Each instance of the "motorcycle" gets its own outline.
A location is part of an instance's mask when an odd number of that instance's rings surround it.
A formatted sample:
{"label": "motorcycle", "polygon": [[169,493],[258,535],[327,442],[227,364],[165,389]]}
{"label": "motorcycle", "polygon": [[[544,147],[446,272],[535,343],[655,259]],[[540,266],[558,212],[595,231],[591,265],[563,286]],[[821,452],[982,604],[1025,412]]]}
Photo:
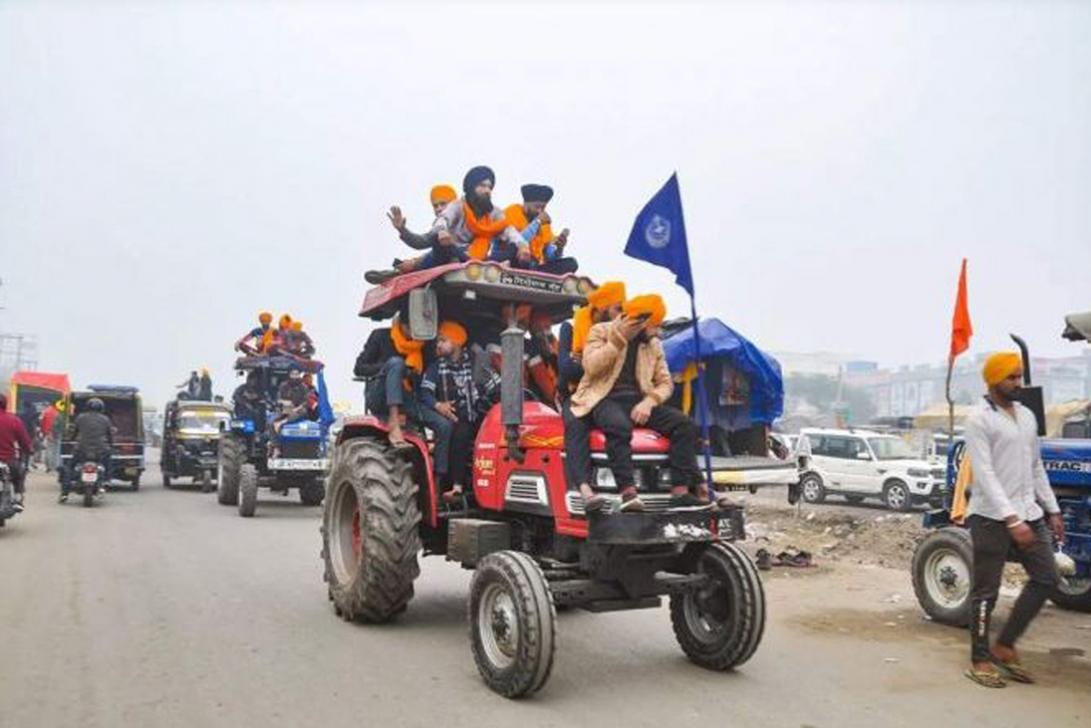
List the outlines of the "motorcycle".
{"label": "motorcycle", "polygon": [[6,521],[16,515],[20,512],[16,505],[13,479],[8,464],[0,462],[0,527],[4,526]]}
{"label": "motorcycle", "polygon": [[91,507],[94,503],[94,498],[105,491],[106,477],[106,469],[101,463],[89,460],[78,465],[75,469],[75,480],[70,489],[82,493],[84,507]]}

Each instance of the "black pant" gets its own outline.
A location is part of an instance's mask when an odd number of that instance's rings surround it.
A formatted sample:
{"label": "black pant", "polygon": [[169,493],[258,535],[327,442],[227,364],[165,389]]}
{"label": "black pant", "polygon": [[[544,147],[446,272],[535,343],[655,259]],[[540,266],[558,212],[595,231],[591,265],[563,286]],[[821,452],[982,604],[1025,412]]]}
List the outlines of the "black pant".
{"label": "black pant", "polygon": [[468,490],[471,484],[469,480],[472,462],[474,442],[477,430],[476,424],[461,420],[453,425],[450,442],[448,482],[443,484],[446,488],[457,484]]}
{"label": "black pant", "polygon": [[[635,484],[631,440],[634,424],[631,418],[631,410],[642,399],[641,395],[619,395],[611,394],[594,407],[591,414],[594,424],[605,432],[608,460],[619,490]],[[661,405],[652,408],[649,420],[642,426],[656,431],[670,439],[669,461],[673,486],[691,487],[703,481],[697,462],[698,428],[692,420],[679,410],[668,406]]]}
{"label": "black pant", "polygon": [[1026,571],[1029,579],[1014,604],[1010,615],[997,640],[1000,645],[1012,647],[1039,611],[1059,580],[1052,552],[1052,536],[1043,518],[1028,523],[1037,536],[1035,541],[1028,549],[1019,549],[1015,544],[1006,523],[973,514],[968,520],[973,544],[973,585],[971,597],[971,636],[972,658],[973,662],[984,662],[990,660],[989,637],[990,618],[998,596],[1004,566],[1009,556],[1021,563]]}
{"label": "black pant", "polygon": [[566,401],[562,408],[564,424],[565,459],[565,474],[568,488],[575,488],[582,484],[591,484],[592,469],[589,436],[591,427],[590,417],[579,418],[571,413],[570,402]]}
{"label": "black pant", "polygon": [[26,471],[22,463],[19,459],[15,459],[6,462],[9,468],[9,472],[13,487],[13,491],[20,494],[24,493],[25,487],[25,481]]}

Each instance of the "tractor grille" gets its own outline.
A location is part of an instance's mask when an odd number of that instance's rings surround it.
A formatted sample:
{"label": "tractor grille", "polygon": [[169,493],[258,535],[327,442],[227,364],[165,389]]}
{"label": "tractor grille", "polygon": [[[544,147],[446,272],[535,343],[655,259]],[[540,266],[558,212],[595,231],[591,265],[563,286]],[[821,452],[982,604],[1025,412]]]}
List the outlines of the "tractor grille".
{"label": "tractor grille", "polygon": [[[640,499],[645,505],[645,512],[659,513],[669,510],[670,493],[662,494],[640,493]],[[566,495],[566,506],[569,513],[579,516],[585,515],[584,502],[582,497],[577,491],[568,491]],[[609,502],[608,510],[614,510],[620,503],[620,497],[615,495],[603,493]]]}
{"label": "tractor grille", "polygon": [[514,474],[509,479],[507,487],[506,500],[521,503],[548,505],[545,479],[540,476]]}
{"label": "tractor grille", "polygon": [[301,441],[290,441],[285,441],[280,444],[280,457],[286,459],[314,459],[320,457],[319,448],[319,443],[317,440]]}

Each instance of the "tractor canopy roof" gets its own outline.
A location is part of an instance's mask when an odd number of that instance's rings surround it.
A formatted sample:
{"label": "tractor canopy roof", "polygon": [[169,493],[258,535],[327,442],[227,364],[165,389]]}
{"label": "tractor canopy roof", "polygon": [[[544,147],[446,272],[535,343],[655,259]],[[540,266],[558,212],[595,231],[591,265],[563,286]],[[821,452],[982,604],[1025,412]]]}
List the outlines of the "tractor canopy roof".
{"label": "tractor canopy roof", "polygon": [[465,263],[455,263],[401,275],[371,289],[366,293],[359,315],[376,321],[389,319],[407,307],[409,294],[414,289],[430,288],[435,291],[442,311],[449,312],[457,310],[463,315],[458,318],[473,317],[498,312],[502,304],[529,304],[537,311],[548,311],[555,322],[570,318],[574,306],[586,303],[586,296],[597,287],[589,278],[575,274],[559,276],[530,270],[516,269],[498,263],[473,261]]}

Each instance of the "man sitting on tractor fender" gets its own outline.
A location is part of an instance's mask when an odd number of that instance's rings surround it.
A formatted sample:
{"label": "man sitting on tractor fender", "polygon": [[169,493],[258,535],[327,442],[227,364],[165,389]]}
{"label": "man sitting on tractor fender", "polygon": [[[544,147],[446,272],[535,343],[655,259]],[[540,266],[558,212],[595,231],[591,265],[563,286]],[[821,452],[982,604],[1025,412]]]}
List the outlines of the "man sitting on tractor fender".
{"label": "man sitting on tractor fender", "polygon": [[379,417],[386,417],[390,444],[397,447],[406,444],[402,426],[402,417],[422,424],[432,430],[436,439],[432,462],[436,471],[446,472],[448,448],[452,426],[450,421],[431,408],[421,407],[416,396],[417,385],[424,368],[424,342],[412,339],[408,329],[402,325],[400,315],[395,316],[391,327],[376,329],[370,335],[355,365],[354,374],[365,378],[365,401],[368,411]]}
{"label": "man sitting on tractor fender", "polygon": [[[430,364],[423,376],[421,384],[421,401],[424,408],[439,414],[452,425],[441,435],[447,439],[445,446],[449,453],[445,470],[436,465],[436,478],[444,489],[443,497],[446,502],[454,502],[462,497],[465,485],[469,482],[470,468],[474,439],[485,414],[499,396],[500,380],[494,371],[484,383],[475,382],[472,359],[464,353],[468,334],[462,325],[452,321],[445,321],[440,324],[436,344],[437,359]],[[441,432],[436,432],[436,451],[440,448]]]}
{"label": "man sitting on tractor fender", "polygon": [[671,507],[688,507],[702,505],[702,501],[690,490],[701,486],[702,478],[697,462],[698,429],[694,422],[679,410],[664,405],[672,392],[673,384],[660,340],[653,334],[665,317],[665,305],[658,295],[644,295],[629,300],[624,307],[624,315],[612,322],[592,327],[583,355],[584,377],[572,398],[571,411],[574,416],[582,417],[590,414],[595,425],[604,430],[609,464],[622,496],[621,511],[639,511],[645,508],[636,491],[631,445],[633,425],[647,427],[669,437],[672,486]]}
{"label": "man sitting on tractor fender", "polygon": [[621,315],[626,296],[625,283],[618,281],[607,281],[588,295],[588,305],[576,311],[571,322],[567,321],[561,325],[558,348],[558,395],[565,426],[566,477],[569,484],[577,483],[588,512],[598,510],[606,504],[605,499],[594,492],[591,486],[592,471],[589,440],[591,427],[590,416],[576,417],[571,412],[571,397],[583,377],[582,356],[592,325],[612,321]]}

